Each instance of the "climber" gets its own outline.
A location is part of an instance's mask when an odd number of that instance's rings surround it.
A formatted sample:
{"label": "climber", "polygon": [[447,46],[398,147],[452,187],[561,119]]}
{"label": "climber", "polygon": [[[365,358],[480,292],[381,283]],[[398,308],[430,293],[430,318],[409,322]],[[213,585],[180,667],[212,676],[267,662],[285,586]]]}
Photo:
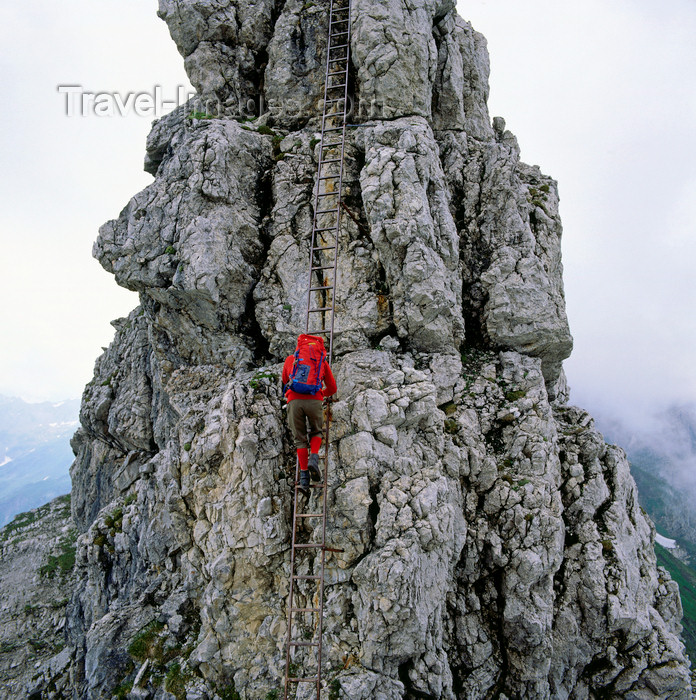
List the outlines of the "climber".
{"label": "climber", "polygon": [[298,337],[296,352],[285,359],[282,374],[283,389],[288,403],[288,423],[294,438],[300,468],[299,487],[307,495],[309,491],[310,477],[314,481],[320,481],[322,477],[318,464],[324,423],[322,400],[336,394],[337,388],[332,371],[327,361],[323,337],[303,334]]}

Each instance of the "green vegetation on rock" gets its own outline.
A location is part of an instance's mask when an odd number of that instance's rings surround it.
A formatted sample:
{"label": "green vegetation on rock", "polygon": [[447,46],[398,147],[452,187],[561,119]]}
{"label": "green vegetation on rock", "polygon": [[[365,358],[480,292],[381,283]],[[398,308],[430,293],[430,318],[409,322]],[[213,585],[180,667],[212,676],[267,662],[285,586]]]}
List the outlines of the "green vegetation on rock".
{"label": "green vegetation on rock", "polygon": [[667,549],[656,543],[655,549],[658,565],[663,566],[678,584],[684,613],[682,621],[683,629],[682,636],[689,656],[693,665],[696,664],[696,570],[673,556]]}
{"label": "green vegetation on rock", "polygon": [[60,545],[61,552],[57,555],[49,555],[46,564],[40,567],[39,572],[43,577],[52,578],[58,573],[67,574],[74,568],[76,552],[76,546],[77,534],[75,530],[70,530],[66,536],[61,540]]}

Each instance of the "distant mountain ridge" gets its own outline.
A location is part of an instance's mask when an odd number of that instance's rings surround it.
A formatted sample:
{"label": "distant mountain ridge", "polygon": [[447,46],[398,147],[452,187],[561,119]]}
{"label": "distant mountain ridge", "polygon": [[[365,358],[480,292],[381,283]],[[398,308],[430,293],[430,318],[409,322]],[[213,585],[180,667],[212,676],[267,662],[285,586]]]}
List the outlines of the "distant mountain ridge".
{"label": "distant mountain ridge", "polygon": [[641,503],[653,520],[661,534],[677,540],[682,547],[691,553],[692,561],[696,563],[696,403],[673,405],[657,414],[650,427],[642,429],[631,427],[616,420],[599,417],[596,422],[608,441],[620,445],[625,449],[631,465],[631,470],[638,486]]}
{"label": "distant mountain ridge", "polygon": [[42,505],[56,496],[71,492],[69,469],[74,457],[70,445],[70,438],[77,428],[80,402],[76,399],[59,402],[28,403],[19,398],[0,396],[0,527],[6,524],[18,513]]}

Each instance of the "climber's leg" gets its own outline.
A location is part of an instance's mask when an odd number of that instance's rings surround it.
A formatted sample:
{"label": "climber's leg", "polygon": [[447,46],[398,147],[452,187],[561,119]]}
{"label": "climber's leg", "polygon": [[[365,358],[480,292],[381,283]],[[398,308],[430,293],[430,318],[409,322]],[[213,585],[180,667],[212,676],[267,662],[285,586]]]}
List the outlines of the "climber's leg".
{"label": "climber's leg", "polygon": [[298,450],[302,448],[309,449],[309,443],[307,435],[307,429],[305,413],[303,404],[309,403],[307,400],[294,399],[288,403],[288,423],[294,439],[295,446]]}
{"label": "climber's leg", "polygon": [[310,428],[309,432],[310,436],[310,453],[308,461],[308,465],[312,479],[315,481],[321,480],[321,472],[318,465],[319,461],[319,452],[322,442],[322,435],[324,426],[323,421],[323,408],[321,402],[317,400],[313,400],[309,402],[316,405],[306,407],[308,421]]}
{"label": "climber's leg", "polygon": [[309,447],[305,414],[302,403],[303,405],[307,401],[295,399],[288,403],[288,420],[290,428],[294,438],[300,469],[299,478],[300,489],[308,493],[310,480],[308,468],[308,457]]}

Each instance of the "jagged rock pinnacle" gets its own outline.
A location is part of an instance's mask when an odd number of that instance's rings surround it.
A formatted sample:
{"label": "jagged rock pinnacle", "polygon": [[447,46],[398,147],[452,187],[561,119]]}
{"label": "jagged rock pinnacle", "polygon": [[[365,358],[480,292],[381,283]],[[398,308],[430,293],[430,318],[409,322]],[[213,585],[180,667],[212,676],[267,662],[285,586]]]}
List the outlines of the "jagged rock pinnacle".
{"label": "jagged rock pinnacle", "polygon": [[[353,106],[346,153],[346,209],[339,241],[335,375],[339,386],[331,448],[329,538],[343,550],[328,556],[324,635],[326,673],[333,694],[353,700],[412,698],[690,698],[688,666],[679,637],[680,604],[676,586],[654,563],[652,526],[639,506],[624,452],[606,445],[585,411],[568,406],[562,363],[572,349],[563,294],[557,183],[521,161],[515,137],[487,113],[488,59],[485,39],[455,13],[453,1],[354,0],[351,83]],[[139,292],[141,305],[121,321],[84,394],[73,475],[73,513],[81,533],[77,555],[78,584],[70,606],[71,677],[76,698],[108,697],[140,672],[133,697],[163,697],[176,658],[180,683],[201,699],[233,688],[245,700],[270,697],[282,686],[289,572],[293,453],[281,406],[279,366],[304,324],[305,281],[317,164],[318,103],[322,93],[327,12],[321,1],[160,0],[160,7],[198,96],[154,125],[147,143],[146,167],[155,180],[101,229],[93,253],[121,285]],[[110,514],[122,509],[117,529]]]}

